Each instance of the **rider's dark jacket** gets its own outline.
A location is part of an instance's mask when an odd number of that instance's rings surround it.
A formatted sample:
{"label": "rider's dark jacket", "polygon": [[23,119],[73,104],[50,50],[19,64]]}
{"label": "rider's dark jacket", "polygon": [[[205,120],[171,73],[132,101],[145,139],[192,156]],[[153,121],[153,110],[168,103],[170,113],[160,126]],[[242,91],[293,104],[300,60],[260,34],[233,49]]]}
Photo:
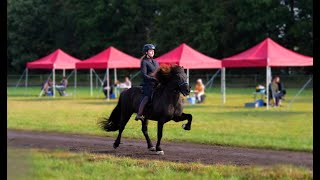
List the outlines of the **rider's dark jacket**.
{"label": "rider's dark jacket", "polygon": [[159,67],[159,63],[155,60],[154,59],[145,57],[145,58],[142,59],[141,64],[141,72],[143,81],[142,84],[143,88],[143,92],[144,96],[151,96],[151,93],[153,88],[157,82],[157,81],[154,77],[150,76],[150,74],[156,71]]}

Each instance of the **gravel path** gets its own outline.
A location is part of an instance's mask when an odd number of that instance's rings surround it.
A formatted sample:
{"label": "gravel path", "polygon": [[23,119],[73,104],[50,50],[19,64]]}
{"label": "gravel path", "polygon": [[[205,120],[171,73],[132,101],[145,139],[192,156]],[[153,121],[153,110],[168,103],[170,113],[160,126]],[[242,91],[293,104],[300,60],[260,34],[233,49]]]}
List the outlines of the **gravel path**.
{"label": "gravel path", "polygon": [[179,143],[162,141],[162,148],[164,151],[165,155],[159,155],[153,154],[147,150],[147,145],[144,139],[130,139],[122,138],[122,144],[117,149],[113,149],[112,145],[113,145],[115,138],[83,135],[56,133],[28,131],[7,129],[7,147],[58,149],[75,152],[84,152],[110,154],[116,156],[122,157],[122,156],[135,158],[152,159],[184,163],[193,162],[199,162],[205,164],[222,164],[245,165],[253,165],[266,166],[280,164],[289,164],[306,167],[313,170],[313,152],[307,152],[279,151],[273,150],[244,148],[225,146],[206,145],[187,143]]}

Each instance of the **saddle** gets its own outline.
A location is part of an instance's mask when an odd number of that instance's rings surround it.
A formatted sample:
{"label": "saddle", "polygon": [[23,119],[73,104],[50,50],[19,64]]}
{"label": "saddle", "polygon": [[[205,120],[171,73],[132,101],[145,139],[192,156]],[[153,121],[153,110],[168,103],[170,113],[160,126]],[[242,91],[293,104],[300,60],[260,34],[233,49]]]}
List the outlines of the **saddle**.
{"label": "saddle", "polygon": [[[158,85],[160,84],[155,85],[153,88],[153,92],[152,90],[151,96],[149,100],[147,105],[150,104],[152,104],[154,96],[155,91],[159,86]],[[140,91],[142,95],[143,93],[143,89],[141,84],[140,86]]]}
{"label": "saddle", "polygon": [[[154,97],[155,92],[155,88],[154,87],[152,93],[151,91],[151,96],[150,96],[148,101],[144,108],[144,110],[143,115],[145,116],[150,113],[150,112],[152,108]],[[143,96],[143,89],[141,86],[140,91]],[[140,101],[144,98],[143,97],[142,95]]]}

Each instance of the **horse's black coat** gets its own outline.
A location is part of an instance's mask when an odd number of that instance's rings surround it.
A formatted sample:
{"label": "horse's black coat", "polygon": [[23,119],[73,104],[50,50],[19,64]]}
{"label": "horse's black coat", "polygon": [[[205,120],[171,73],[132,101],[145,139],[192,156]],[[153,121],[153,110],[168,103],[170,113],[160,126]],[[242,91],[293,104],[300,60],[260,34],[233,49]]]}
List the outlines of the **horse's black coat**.
{"label": "horse's black coat", "polygon": [[[191,130],[192,115],[183,113],[182,104],[180,93],[181,93],[185,96],[190,94],[190,87],[187,82],[187,77],[182,67],[175,65],[171,66],[163,65],[157,70],[156,77],[159,81],[159,85],[155,88],[152,103],[146,107],[144,113],[145,119],[142,123],[142,131],[146,139],[149,149],[154,149],[147,130],[148,120],[154,120],[158,122],[158,139],[156,147],[156,151],[162,151],[160,144],[162,136],[163,125],[170,120],[177,122],[185,120],[188,120],[188,123],[183,125],[184,130]],[[121,135],[132,114],[137,113],[142,95],[142,91],[141,87],[134,87],[122,92],[117,105],[110,115],[109,119],[106,119],[100,122],[101,127],[106,131],[115,131],[119,130],[118,136],[113,146],[116,148],[120,145]]]}

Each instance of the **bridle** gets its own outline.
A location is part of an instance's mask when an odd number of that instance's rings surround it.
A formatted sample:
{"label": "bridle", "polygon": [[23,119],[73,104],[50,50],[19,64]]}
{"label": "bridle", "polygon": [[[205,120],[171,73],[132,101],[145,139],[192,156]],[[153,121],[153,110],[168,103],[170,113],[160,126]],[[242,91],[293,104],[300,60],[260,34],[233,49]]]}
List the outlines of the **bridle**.
{"label": "bridle", "polygon": [[188,83],[187,82],[183,82],[178,85],[180,89],[180,87],[187,84],[188,86]]}
{"label": "bridle", "polygon": [[[187,85],[188,87],[188,82],[183,82],[179,84],[178,87],[179,91],[184,95],[184,94],[181,90],[181,86]],[[177,92],[178,92],[178,91],[177,90]]]}

